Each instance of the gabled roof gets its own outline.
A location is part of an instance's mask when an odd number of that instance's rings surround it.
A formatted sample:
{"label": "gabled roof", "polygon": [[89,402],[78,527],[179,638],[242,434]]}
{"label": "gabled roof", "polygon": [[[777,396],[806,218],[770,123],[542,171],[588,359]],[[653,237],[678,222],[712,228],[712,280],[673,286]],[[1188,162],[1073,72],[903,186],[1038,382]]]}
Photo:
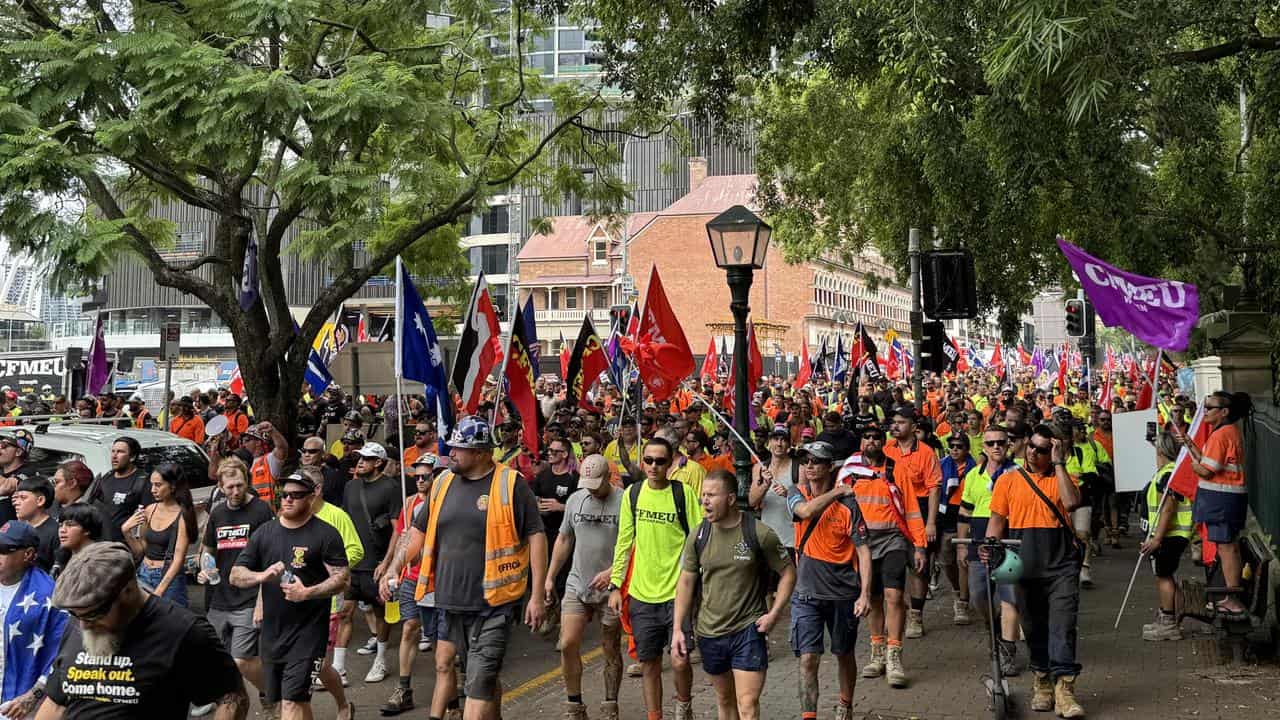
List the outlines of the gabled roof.
{"label": "gabled roof", "polygon": [[[593,221],[588,216],[558,216],[549,219],[552,228],[548,234],[533,234],[527,240],[517,256],[520,261],[586,258],[588,253],[587,241],[600,223]],[[633,235],[648,224],[658,214],[650,212],[630,214],[627,218],[628,235]],[[621,239],[612,233],[611,238],[615,241]]]}
{"label": "gabled roof", "polygon": [[754,211],[759,210],[755,197],[758,180],[756,175],[732,175],[708,176],[693,190],[659,213],[664,216],[675,215],[715,215],[735,205],[743,205]]}

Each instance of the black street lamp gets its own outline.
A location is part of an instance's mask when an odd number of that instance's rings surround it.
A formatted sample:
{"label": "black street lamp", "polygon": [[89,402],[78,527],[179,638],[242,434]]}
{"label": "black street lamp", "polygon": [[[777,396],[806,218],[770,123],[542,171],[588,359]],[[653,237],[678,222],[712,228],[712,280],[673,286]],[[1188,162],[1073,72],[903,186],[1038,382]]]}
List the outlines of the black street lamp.
{"label": "black street lamp", "polygon": [[[735,340],[733,354],[735,384],[734,389],[735,406],[734,425],[737,432],[744,440],[750,437],[749,421],[747,323],[749,311],[749,293],[755,270],[763,267],[772,230],[770,226],[742,205],[734,205],[707,223],[707,230],[716,265],[725,270],[731,294],[730,308],[733,315]],[[735,445],[735,471],[738,484],[738,501],[745,508],[750,481],[751,456],[748,449],[739,443]]]}

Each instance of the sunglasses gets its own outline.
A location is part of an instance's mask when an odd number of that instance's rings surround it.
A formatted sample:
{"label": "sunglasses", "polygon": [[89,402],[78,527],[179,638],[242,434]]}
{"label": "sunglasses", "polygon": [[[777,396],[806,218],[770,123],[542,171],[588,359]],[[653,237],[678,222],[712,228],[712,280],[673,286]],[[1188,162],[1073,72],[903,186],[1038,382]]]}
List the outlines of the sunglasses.
{"label": "sunglasses", "polygon": [[413,433],[417,436],[423,436],[428,435],[434,432],[430,430],[418,430]]}
{"label": "sunglasses", "polygon": [[1042,446],[1031,444],[1028,447],[1029,450],[1037,454],[1044,455],[1050,454],[1052,450],[1052,446]]}
{"label": "sunglasses", "polygon": [[884,441],[884,436],[877,434],[867,434],[862,436],[862,439],[866,441]]}
{"label": "sunglasses", "polygon": [[301,501],[310,497],[313,495],[313,491],[300,490],[302,491],[284,491],[279,494],[282,500],[286,499],[296,501]]}
{"label": "sunglasses", "polygon": [[950,444],[948,449],[955,450],[960,450],[967,449],[967,446],[963,444]]}
{"label": "sunglasses", "polygon": [[983,441],[983,445],[987,447],[1000,447],[1009,445],[1009,440],[995,440],[993,441]]}
{"label": "sunglasses", "polygon": [[643,463],[647,465],[666,466],[671,460],[667,458],[645,457],[643,459]]}
{"label": "sunglasses", "polygon": [[300,452],[307,455],[320,453],[322,451],[319,449],[313,449],[303,448]]}
{"label": "sunglasses", "polygon": [[824,465],[828,466],[832,463],[829,461],[809,457],[802,460],[800,464],[803,466],[820,465]]}
{"label": "sunglasses", "polygon": [[1229,406],[1214,404],[1205,403],[1203,407],[1207,410],[1220,409],[1225,409]]}

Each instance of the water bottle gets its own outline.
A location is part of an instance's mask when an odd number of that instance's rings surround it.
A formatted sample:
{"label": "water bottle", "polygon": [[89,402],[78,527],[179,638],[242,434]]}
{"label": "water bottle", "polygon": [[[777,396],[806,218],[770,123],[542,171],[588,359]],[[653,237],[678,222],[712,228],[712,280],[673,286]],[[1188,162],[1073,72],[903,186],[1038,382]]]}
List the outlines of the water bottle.
{"label": "water bottle", "polygon": [[291,571],[286,569],[282,574],[280,578],[280,582],[283,586],[285,584],[290,584],[294,581],[295,577],[294,573]]}
{"label": "water bottle", "polygon": [[201,565],[208,585],[218,585],[220,582],[220,574],[214,556],[207,552],[202,552],[201,561]]}
{"label": "water bottle", "polygon": [[[143,532],[143,525],[139,523],[133,530],[133,537],[136,539],[141,539]],[[143,505],[139,505],[135,511],[135,514],[141,514],[145,512],[145,508]]]}
{"label": "water bottle", "polygon": [[397,577],[389,577],[387,581],[389,592],[389,598],[384,607],[384,620],[391,625],[401,621],[400,605],[398,598],[398,593],[399,581]]}

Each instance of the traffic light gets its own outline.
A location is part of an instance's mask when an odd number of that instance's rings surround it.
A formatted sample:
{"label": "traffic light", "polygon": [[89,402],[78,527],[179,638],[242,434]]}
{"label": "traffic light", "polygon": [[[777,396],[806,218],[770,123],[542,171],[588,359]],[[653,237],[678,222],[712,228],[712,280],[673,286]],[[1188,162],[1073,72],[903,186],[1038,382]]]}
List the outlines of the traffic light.
{"label": "traffic light", "polygon": [[1096,338],[1091,334],[1080,337],[1078,344],[1079,350],[1083,359],[1087,359],[1092,366],[1096,367],[1098,363],[1098,351]]}
{"label": "traffic light", "polygon": [[1071,299],[1066,301],[1065,315],[1066,331],[1067,337],[1083,337],[1086,333],[1086,304],[1084,300],[1080,299]]}
{"label": "traffic light", "polygon": [[615,305],[610,308],[609,315],[610,313],[611,330],[618,332],[625,332],[629,323],[631,307],[630,305]]}

